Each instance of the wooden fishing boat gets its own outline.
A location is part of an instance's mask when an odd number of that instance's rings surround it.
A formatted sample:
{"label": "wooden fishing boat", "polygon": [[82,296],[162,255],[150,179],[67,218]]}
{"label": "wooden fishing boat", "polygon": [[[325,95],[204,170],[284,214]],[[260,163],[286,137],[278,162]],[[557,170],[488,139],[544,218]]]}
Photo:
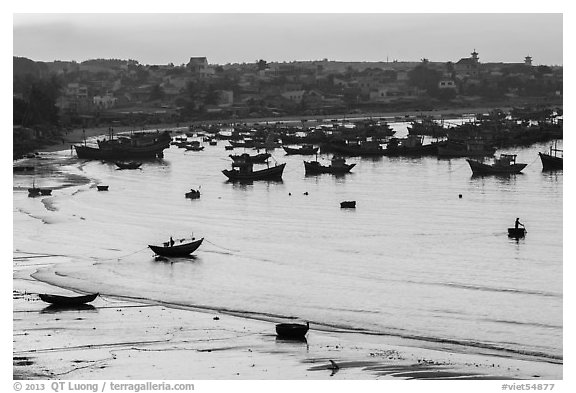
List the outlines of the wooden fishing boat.
{"label": "wooden fishing boat", "polygon": [[355,208],[356,206],[356,201],[344,201],[340,203],[340,207],[343,208]]}
{"label": "wooden fishing boat", "polygon": [[526,229],[524,228],[508,228],[508,237],[515,238],[517,238],[516,239],[525,237],[526,231]]}
{"label": "wooden fishing boat", "polygon": [[97,190],[100,191],[108,191],[109,186],[107,185],[97,185]]}
{"label": "wooden fishing boat", "polygon": [[142,164],[142,162],[134,161],[124,162],[118,161],[114,163],[120,168],[118,169],[138,169]]}
{"label": "wooden fishing boat", "polygon": [[161,132],[157,132],[153,133],[147,132],[134,133],[128,137],[122,136],[115,139],[103,140],[98,140],[98,147],[87,146],[85,142],[84,145],[74,145],[78,158],[83,159],[126,159],[163,157],[163,150],[169,147],[172,140],[169,131]]}
{"label": "wooden fishing boat", "polygon": [[304,338],[307,333],[309,329],[309,322],[307,322],[306,325],[294,323],[284,323],[276,324],[275,328],[276,330],[277,336],[286,339],[291,339],[300,340]]}
{"label": "wooden fishing boat", "polygon": [[186,193],[185,192],[185,197],[191,199],[196,199],[200,198],[200,191],[198,190],[191,189],[191,191]]}
{"label": "wooden fishing boat", "polygon": [[297,148],[287,147],[289,146],[283,146],[283,148],[288,155],[297,155],[295,154],[304,155],[312,155],[317,153],[318,149],[318,147],[313,147],[315,146],[309,144],[305,144]]}
{"label": "wooden fishing boat", "polygon": [[232,181],[242,181],[265,180],[281,180],[282,178],[283,171],[286,165],[285,163],[260,170],[254,171],[252,163],[240,162],[233,162],[231,170],[223,170],[222,173]]}
{"label": "wooden fishing boat", "polygon": [[538,153],[540,157],[543,166],[543,170],[563,169],[563,155],[558,155],[558,153],[563,153],[563,149],[557,149],[555,145],[554,149],[551,145],[549,153],[544,153],[540,152]]}
{"label": "wooden fishing boat", "polygon": [[242,153],[244,154],[236,155],[229,155],[229,156],[234,162],[238,162],[259,163],[265,163],[271,156],[271,154],[267,153],[262,153],[254,155],[250,155],[247,153]]}
{"label": "wooden fishing boat", "polygon": [[174,245],[170,245],[170,242],[165,242],[162,246],[152,245],[147,245],[155,254],[162,256],[169,257],[184,257],[189,255],[195,251],[203,242],[204,238],[197,239],[199,240],[192,239],[192,241],[185,243],[181,242],[187,239],[182,239],[180,244]]}
{"label": "wooden fishing boat", "polygon": [[523,163],[516,163],[516,155],[510,154],[501,154],[500,157],[495,159],[493,164],[487,164],[483,162],[471,159],[467,159],[467,160],[474,175],[506,174],[518,174],[528,165]]}
{"label": "wooden fishing boat", "polygon": [[334,156],[331,161],[331,165],[327,166],[322,165],[317,161],[309,161],[311,162],[304,161],[305,170],[305,174],[320,174],[324,173],[335,174],[342,174],[347,173],[357,164],[346,164],[345,158],[336,156]]}
{"label": "wooden fishing boat", "polygon": [[67,296],[44,294],[39,294],[40,299],[48,303],[59,306],[76,306],[85,304],[93,301],[100,293],[96,293],[94,294],[78,296]]}

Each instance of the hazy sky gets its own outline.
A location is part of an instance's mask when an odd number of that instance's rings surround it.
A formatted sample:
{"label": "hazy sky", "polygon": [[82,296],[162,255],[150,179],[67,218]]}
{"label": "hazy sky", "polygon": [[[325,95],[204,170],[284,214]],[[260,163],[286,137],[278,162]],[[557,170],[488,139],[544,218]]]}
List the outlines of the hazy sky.
{"label": "hazy sky", "polygon": [[155,13],[136,14],[130,13],[115,14],[103,13],[48,14],[13,13],[13,55],[29,58],[36,61],[71,60],[81,61],[94,58],[136,59],[143,64],[186,64],[191,56],[206,56],[211,64],[251,62],[261,59],[270,61],[316,60],[325,58],[343,61],[417,61],[425,57],[432,61],[457,61],[476,49],[482,62],[522,62],[525,56],[532,56],[534,64],[563,65],[563,15],[559,13],[511,13],[411,13],[270,13],[266,14],[246,13],[181,13],[177,14]]}

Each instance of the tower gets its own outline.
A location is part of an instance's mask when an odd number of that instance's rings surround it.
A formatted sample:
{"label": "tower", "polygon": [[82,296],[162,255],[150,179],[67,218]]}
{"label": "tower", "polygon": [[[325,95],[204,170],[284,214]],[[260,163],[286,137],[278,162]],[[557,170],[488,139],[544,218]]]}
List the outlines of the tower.
{"label": "tower", "polygon": [[524,60],[524,64],[528,66],[532,66],[532,57],[528,56],[526,56]]}
{"label": "tower", "polygon": [[474,50],[471,54],[471,59],[476,63],[478,63],[479,59],[478,54],[475,50],[474,48]]}

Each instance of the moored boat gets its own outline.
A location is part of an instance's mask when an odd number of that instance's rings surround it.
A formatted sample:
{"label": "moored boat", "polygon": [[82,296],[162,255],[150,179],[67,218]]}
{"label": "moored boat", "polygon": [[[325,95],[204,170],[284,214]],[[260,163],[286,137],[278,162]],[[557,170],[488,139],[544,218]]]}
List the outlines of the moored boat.
{"label": "moored boat", "polygon": [[467,160],[474,175],[499,174],[518,174],[528,165],[523,163],[516,163],[516,155],[510,154],[501,154],[499,158],[496,158],[492,164],[488,164],[477,160],[467,159]]}
{"label": "moored boat", "polygon": [[331,161],[331,165],[326,166],[321,164],[317,161],[304,161],[305,171],[306,174],[320,174],[324,173],[335,174],[341,174],[348,173],[356,164],[354,163],[350,164],[346,164],[344,157],[334,156]]}
{"label": "moored boat", "polygon": [[48,303],[59,306],[75,306],[85,304],[93,301],[100,293],[96,293],[94,294],[85,295],[79,296],[67,296],[44,294],[39,294],[40,299]]}
{"label": "moored boat", "polygon": [[284,323],[276,324],[275,328],[277,336],[281,338],[287,339],[300,340],[304,339],[309,329],[309,322],[307,322],[306,325],[302,324],[292,323]]}
{"label": "moored boat", "polygon": [[282,178],[283,171],[286,165],[285,163],[260,170],[253,170],[253,164],[250,162],[243,162],[237,161],[232,163],[232,170],[223,170],[222,173],[232,181],[242,181],[265,180],[281,180]]}
{"label": "moored boat", "polygon": [[185,192],[185,197],[191,199],[196,199],[200,198],[200,191],[198,190],[190,189],[192,190],[186,193]]}
{"label": "moored boat", "polygon": [[543,170],[563,169],[563,155],[558,155],[558,153],[563,153],[563,149],[557,149],[555,145],[554,149],[551,145],[549,152],[547,153],[540,152],[538,153],[542,163]]}
{"label": "moored boat", "polygon": [[287,147],[289,146],[283,146],[283,148],[288,155],[297,155],[295,154],[304,155],[312,155],[317,153],[318,149],[318,147],[313,147],[315,146],[309,144],[305,144],[297,148]]}
{"label": "moored boat", "polygon": [[355,208],[356,206],[356,201],[344,201],[340,203],[340,207],[343,208]]}
{"label": "moored boat", "polygon": [[97,185],[97,190],[100,191],[108,191],[109,186],[107,185]]}
{"label": "moored boat", "polygon": [[163,150],[169,147],[172,140],[169,131],[163,132],[149,133],[136,133],[129,137],[120,137],[115,139],[103,140],[98,141],[98,147],[93,147],[85,145],[74,145],[78,158],[85,159],[119,159],[142,158],[154,158],[163,156]]}
{"label": "moored boat", "polygon": [[142,164],[142,162],[134,161],[124,162],[118,161],[114,163],[120,168],[118,169],[138,169]]}
{"label": "moored boat", "polygon": [[174,245],[175,243],[173,241],[169,242],[165,242],[162,246],[154,245],[147,245],[155,254],[162,256],[169,257],[184,257],[189,255],[195,251],[203,242],[204,238],[201,238],[197,240],[193,238],[190,242],[182,243],[187,239],[181,239],[180,244]]}
{"label": "moored boat", "polygon": [[236,155],[229,155],[230,158],[235,162],[239,162],[260,163],[264,163],[268,160],[267,159],[271,157],[271,154],[267,153],[261,153],[254,155],[250,155],[247,153],[242,153],[244,154]]}

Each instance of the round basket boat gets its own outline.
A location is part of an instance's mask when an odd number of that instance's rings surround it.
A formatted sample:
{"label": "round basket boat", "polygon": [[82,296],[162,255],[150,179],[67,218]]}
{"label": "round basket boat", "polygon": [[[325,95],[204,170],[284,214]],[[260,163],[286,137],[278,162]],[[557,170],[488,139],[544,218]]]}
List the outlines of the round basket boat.
{"label": "round basket boat", "polygon": [[281,323],[276,325],[276,330],[277,336],[286,339],[303,339],[307,333],[309,329],[309,322],[307,322],[306,325],[294,323]]}

